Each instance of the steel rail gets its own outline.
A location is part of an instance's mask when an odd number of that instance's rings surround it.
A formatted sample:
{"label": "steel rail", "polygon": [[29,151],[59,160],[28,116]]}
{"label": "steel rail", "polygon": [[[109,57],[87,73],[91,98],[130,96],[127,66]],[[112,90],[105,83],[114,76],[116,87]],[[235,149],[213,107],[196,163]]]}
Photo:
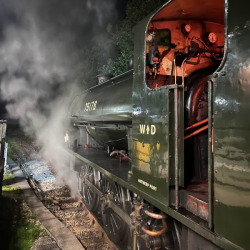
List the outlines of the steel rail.
{"label": "steel rail", "polygon": [[18,163],[19,161],[20,167],[24,172],[27,177],[27,179],[31,184],[34,189],[38,189],[36,190],[40,193],[44,193],[43,192],[39,187],[36,182],[33,178],[32,173],[29,172],[25,165],[25,163],[24,165],[18,157],[17,159]]}

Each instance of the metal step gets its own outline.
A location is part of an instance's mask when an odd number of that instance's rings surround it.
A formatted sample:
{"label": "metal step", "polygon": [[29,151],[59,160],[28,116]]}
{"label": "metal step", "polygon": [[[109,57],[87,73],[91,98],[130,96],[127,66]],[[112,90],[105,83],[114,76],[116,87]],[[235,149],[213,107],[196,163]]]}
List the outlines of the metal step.
{"label": "metal step", "polygon": [[[207,184],[203,185],[191,185],[186,189],[180,189],[179,192],[179,207],[183,208],[202,219],[206,221],[208,221],[209,208],[208,203],[208,199]],[[170,193],[170,204],[171,206],[175,206],[175,190],[171,188]]]}

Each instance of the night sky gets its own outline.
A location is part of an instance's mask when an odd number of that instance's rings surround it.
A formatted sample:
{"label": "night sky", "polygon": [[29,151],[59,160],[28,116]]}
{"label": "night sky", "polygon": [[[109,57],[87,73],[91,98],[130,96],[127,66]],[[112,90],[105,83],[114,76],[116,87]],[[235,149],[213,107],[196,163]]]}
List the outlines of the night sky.
{"label": "night sky", "polygon": [[[97,36],[107,33],[107,27],[110,22],[113,26],[125,17],[126,4],[129,0],[52,0],[48,1],[40,0],[0,0],[0,80],[1,86],[0,90],[1,96],[0,100],[8,103],[7,109],[9,118],[19,119],[25,128],[32,123],[40,125],[41,120],[46,120],[52,109],[51,108],[53,102],[58,99],[63,99],[65,94],[70,92],[74,86],[81,84],[79,80],[82,74],[81,67],[82,53],[85,48],[92,46]],[[0,110],[3,110],[3,105],[1,105]],[[37,114],[42,116],[36,118]]]}
{"label": "night sky", "polygon": [[[107,26],[110,22],[113,25],[125,18],[125,13],[127,0],[105,0],[107,1],[99,0],[75,0],[71,1],[65,0],[52,0],[48,1],[38,0],[32,1],[34,0],[0,0],[0,41],[4,38],[3,32],[11,25],[22,25],[25,17],[28,15],[36,15],[37,20],[42,32],[53,30],[53,32],[58,32],[62,34],[64,29],[66,33],[70,31],[70,35],[74,37],[74,41],[76,46],[80,44],[86,44],[86,37],[90,39],[98,33],[106,32]],[[89,7],[87,2],[90,2],[93,6]],[[102,17],[100,21],[100,16]]]}

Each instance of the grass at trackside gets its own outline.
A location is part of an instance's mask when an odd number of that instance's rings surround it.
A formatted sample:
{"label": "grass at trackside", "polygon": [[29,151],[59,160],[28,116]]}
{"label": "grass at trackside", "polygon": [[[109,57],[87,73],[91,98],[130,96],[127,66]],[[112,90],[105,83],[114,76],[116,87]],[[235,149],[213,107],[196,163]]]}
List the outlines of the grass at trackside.
{"label": "grass at trackside", "polygon": [[[14,175],[9,174],[4,177],[4,185],[2,189],[2,196],[0,206],[0,235],[1,249],[12,250],[28,250],[32,246],[34,242],[45,231],[41,231],[41,228],[27,206],[24,202],[22,198],[22,191],[18,188],[9,186],[13,181]],[[8,183],[8,185],[5,184]]]}
{"label": "grass at trackside", "polygon": [[14,183],[14,174],[5,174],[3,180],[3,187],[9,185],[10,185]]}
{"label": "grass at trackside", "polygon": [[20,151],[19,147],[17,143],[14,139],[10,138],[7,138],[6,141],[8,144],[8,156],[14,160],[15,160],[17,156],[19,151]]}

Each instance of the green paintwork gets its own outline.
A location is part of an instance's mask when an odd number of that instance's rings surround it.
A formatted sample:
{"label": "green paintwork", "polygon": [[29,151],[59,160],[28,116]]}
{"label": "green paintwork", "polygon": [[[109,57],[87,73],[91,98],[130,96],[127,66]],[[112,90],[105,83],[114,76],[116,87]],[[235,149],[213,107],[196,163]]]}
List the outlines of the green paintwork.
{"label": "green paintwork", "polygon": [[[225,249],[250,249],[250,238],[247,236],[250,231],[250,225],[247,221],[250,217],[247,213],[250,206],[250,192],[249,155],[250,145],[249,120],[250,116],[245,117],[250,107],[246,100],[250,100],[249,82],[247,79],[249,76],[247,71],[245,76],[243,72],[244,79],[234,78],[234,82],[230,82],[234,76],[228,79],[229,83],[222,85],[220,82],[220,94],[218,91],[218,87],[213,90],[215,94],[214,99],[222,95],[229,105],[226,108],[233,107],[239,112],[233,121],[239,120],[245,127],[239,126],[239,129],[234,130],[231,126],[233,113],[229,112],[227,116],[220,116],[220,120],[215,115],[215,137],[218,144],[215,143],[215,166],[217,169],[220,165],[221,172],[216,174],[214,187],[215,193],[215,199],[220,190],[226,189],[221,194],[220,200],[214,208],[215,212],[214,225],[216,233],[226,239],[224,245],[219,243],[219,237],[212,240],[209,234],[202,234],[202,228],[195,231],[206,237]],[[133,186],[150,195],[165,204],[169,203],[165,200],[167,193],[162,192],[166,186],[163,180],[167,177],[168,171],[170,175],[173,170],[171,167],[164,176],[158,169],[165,162],[167,170],[168,160],[171,166],[171,158],[167,160],[168,152],[172,151],[173,140],[169,136],[169,143],[170,147],[168,149],[166,134],[167,130],[168,120],[164,115],[166,112],[162,105],[162,101],[166,101],[166,92],[158,90],[154,91],[147,88],[144,77],[145,75],[145,31],[149,21],[157,11],[150,15],[135,27],[134,32],[135,36],[134,75],[133,106],[133,159],[132,164],[133,176],[132,180]],[[237,75],[250,65],[247,59],[250,58],[250,54],[244,54],[249,49],[249,44],[246,39],[244,51],[240,49],[238,44],[234,43],[234,50],[231,50],[232,56],[232,61],[225,70],[228,71],[235,69]],[[240,8],[238,1],[232,9],[232,15],[227,22],[236,29],[237,23],[245,26],[245,37],[241,37],[241,43],[249,34],[248,8],[244,7],[245,2],[243,0]],[[138,145],[142,143],[151,145],[152,150],[149,157],[159,160],[150,161],[143,163],[137,156]],[[141,135],[138,128],[139,124],[157,124],[157,130],[161,135],[160,137],[156,136]],[[155,193],[137,182],[139,178],[153,184],[158,183],[159,191]],[[160,152],[154,152],[158,140],[163,146]],[[224,205],[235,199],[239,205],[230,206]],[[239,70],[238,66],[241,62],[241,57],[245,58],[245,63]],[[238,61],[235,63],[235,48],[239,51]],[[214,107],[221,108],[224,105],[217,101]],[[170,113],[169,119],[170,131],[173,117]],[[193,225],[191,221],[185,224],[193,230]],[[245,21],[238,17],[243,11],[243,17]],[[150,169],[150,173],[146,171],[140,166],[140,162],[146,170]],[[240,111],[237,105],[238,100],[242,108]],[[241,81],[244,81],[244,96]],[[235,90],[239,88],[237,100]],[[239,35],[236,30],[234,33],[239,39]],[[237,167],[238,164],[242,165],[239,170]],[[235,156],[230,155],[231,149]],[[219,151],[223,153],[223,158],[220,154]],[[234,95],[232,99],[227,97]],[[140,113],[136,112],[139,107]],[[180,217],[174,216],[180,220]],[[224,129],[221,124],[225,125]],[[226,157],[227,163],[224,162]],[[164,155],[164,159],[160,158]]]}
{"label": "green paintwork", "polygon": [[[140,97],[139,98],[141,102],[137,101],[136,111],[134,111],[132,131],[132,173],[133,171],[132,181],[133,185],[139,187],[146,192],[159,199],[167,205],[168,201],[168,196],[165,191],[168,190],[167,180],[168,181],[168,127],[168,105],[166,105],[168,98],[168,89],[163,89],[154,91],[148,90],[148,94],[145,90],[145,95]],[[138,182],[138,180],[142,180],[158,188],[157,191]],[[144,126],[150,130],[146,129],[144,135],[140,131],[140,126]],[[156,129],[156,133],[151,135],[151,125],[154,125]]]}
{"label": "green paintwork", "polygon": [[[223,238],[215,234],[209,230],[202,224],[202,220],[195,221],[193,216],[183,215],[179,213],[175,210],[169,207],[156,197],[144,192],[140,187],[135,187],[129,182],[125,181],[109,171],[106,170],[99,165],[94,163],[87,158],[83,157],[79,154],[72,151],[68,149],[71,155],[72,155],[99,171],[113,180],[119,184],[137,194],[170,216],[174,218],[197,233],[214,243],[223,249],[230,250],[243,250],[243,249],[235,245]],[[167,189],[166,194],[167,196]]]}
{"label": "green paintwork", "polygon": [[[133,103],[132,140],[132,182],[133,186],[137,187],[144,192],[149,194],[157,199],[161,200],[164,204],[168,205],[168,197],[166,191],[168,188],[168,163],[169,159],[168,144],[168,128],[169,124],[168,119],[168,106],[166,105],[168,98],[168,89],[163,88],[162,90],[157,89],[154,91],[148,88],[145,82],[145,68],[146,54],[145,31],[148,23],[151,17],[148,17],[137,25],[134,30],[135,43],[134,52],[134,83],[132,103]],[[156,133],[153,135],[147,133],[143,134],[140,131],[140,126],[145,125],[151,127],[151,125],[155,125],[156,129]],[[157,192],[137,181],[142,180],[149,184],[157,187]]]}
{"label": "green paintwork", "polygon": [[94,126],[90,125],[86,126],[86,128],[89,133],[96,141],[101,142],[105,144],[112,144],[112,146],[116,146],[121,148],[124,149],[128,147],[127,134],[127,128],[122,126],[123,127],[118,126],[113,128],[114,127],[109,126],[109,124],[105,125],[101,125],[99,126],[95,124]]}
{"label": "green paintwork", "polygon": [[[210,159],[211,166],[210,170],[214,170],[210,177],[212,182],[214,176],[214,186],[211,182],[210,188],[215,192],[210,194],[210,199],[214,198],[214,202],[209,204],[211,209],[212,204],[214,213],[210,218],[210,225],[212,229],[191,217],[182,214],[169,207],[169,186],[174,185],[175,170],[174,172],[174,150],[174,97],[172,88],[165,87],[154,90],[148,88],[145,82],[145,72],[146,48],[145,37],[146,29],[152,17],[162,8],[167,5],[167,2],[137,25],[134,30],[135,39],[134,68],[133,81],[131,72],[92,89],[88,92],[79,95],[72,106],[71,121],[81,123],[99,123],[104,124],[113,123],[122,124],[130,126],[132,121],[132,129],[123,130],[123,135],[114,135],[116,139],[123,137],[125,133],[131,137],[132,171],[132,183],[123,180],[90,161],[73,152],[70,152],[80,159],[142,197],[160,209],[202,236],[224,249],[232,250],[237,249],[250,249],[250,214],[250,117],[248,113],[250,109],[250,48],[249,44],[250,34],[250,21],[249,14],[250,4],[242,0],[237,1],[227,0],[225,6],[225,24],[227,49],[224,60],[214,79],[212,109],[214,113],[214,159]],[[100,100],[101,106],[87,114],[83,113],[85,102]],[[97,129],[92,134],[104,141],[109,138],[111,130],[107,131]],[[183,164],[180,173],[180,185],[184,180],[184,171]],[[211,127],[208,134],[212,134]],[[146,130],[142,132],[143,125]],[[183,163],[183,158],[178,159]],[[112,99],[109,99],[112,92]],[[180,134],[181,139],[184,134]]]}
{"label": "green paintwork", "polygon": [[250,239],[249,235],[250,229],[250,133],[250,117],[249,113],[250,107],[250,47],[249,43],[250,37],[250,18],[249,14],[250,4],[248,1],[234,1],[230,0],[228,3],[228,15],[227,20],[228,26],[226,31],[227,41],[227,50],[226,59],[223,63],[217,77],[214,80],[214,170],[214,228],[216,233],[245,249],[250,249]]}
{"label": "green paintwork", "polygon": [[[132,133],[133,137],[132,144],[132,170],[133,174],[132,181],[133,185],[150,194],[168,205],[169,199],[167,190],[169,186],[174,185],[175,172],[174,147],[174,138],[175,134],[174,127],[174,93],[170,86],[158,88],[153,90],[147,87],[145,80],[146,42],[145,44],[146,34],[146,30],[150,20],[158,10],[141,21],[134,29],[135,44],[134,51],[134,77],[133,100],[133,110]],[[144,124],[150,127],[152,124],[156,126],[156,134],[152,135],[149,133],[142,134],[139,127]],[[139,183],[138,180],[142,180],[157,187],[157,192],[151,189],[146,185]],[[180,174],[180,184],[184,185],[184,176],[183,163]],[[183,156],[178,161],[183,162]],[[180,120],[181,124],[184,121]]]}
{"label": "green paintwork", "polygon": [[[132,88],[132,70],[120,76],[114,78],[102,84],[97,85],[86,91],[76,96],[76,97],[72,103],[68,114],[72,122],[83,123],[97,122],[98,123],[111,123],[109,122],[120,124],[131,124],[131,108],[132,102],[131,98]],[[97,101],[95,109],[91,108],[87,111],[85,111],[86,103],[89,103]]]}
{"label": "green paintwork", "polygon": [[208,154],[208,193],[209,197],[208,201],[209,209],[208,222],[208,226],[211,230],[213,227],[213,175],[214,171],[213,166],[213,150],[212,152],[213,143],[212,138],[213,140],[213,125],[212,127],[213,119],[213,83],[210,79],[208,82],[208,127]]}
{"label": "green paintwork", "polygon": [[[99,142],[106,143],[110,141],[115,141],[112,145],[123,147],[121,148],[127,147],[127,127],[119,127],[122,125],[131,126],[132,112],[132,71],[130,71],[101,84],[96,86],[76,96],[70,107],[68,115],[72,123],[83,124],[87,126],[87,129],[90,135]],[[108,125],[110,123],[117,124],[117,128],[112,127]],[[86,104],[90,103],[90,104],[86,111]],[[95,102],[94,107],[91,103]]]}

